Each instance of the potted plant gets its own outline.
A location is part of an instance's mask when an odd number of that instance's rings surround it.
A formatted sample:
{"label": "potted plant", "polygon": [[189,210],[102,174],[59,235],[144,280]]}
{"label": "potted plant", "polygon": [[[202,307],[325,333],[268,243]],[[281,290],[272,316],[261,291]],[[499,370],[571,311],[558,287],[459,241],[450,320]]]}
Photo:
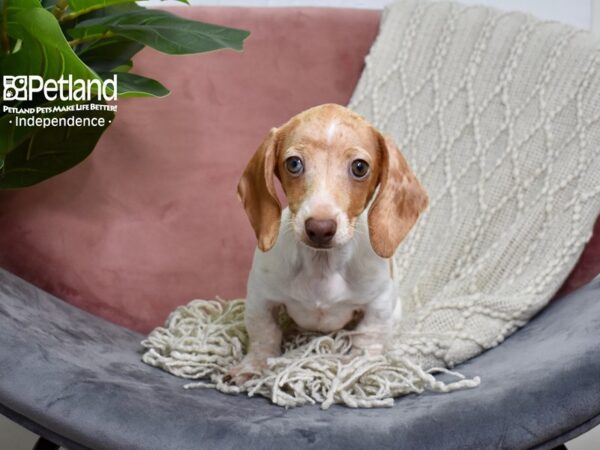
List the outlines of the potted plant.
{"label": "potted plant", "polygon": [[158,81],[131,72],[133,56],[146,46],[168,54],[188,54],[205,52],[228,48],[241,51],[245,38],[249,35],[247,31],[184,19],[164,10],[148,9],[136,4],[134,0],[0,0],[0,76],[2,80],[0,108],[0,189],[30,186],[69,169],[87,157],[112,121],[116,108],[109,100],[126,97],[163,97],[170,91]]}

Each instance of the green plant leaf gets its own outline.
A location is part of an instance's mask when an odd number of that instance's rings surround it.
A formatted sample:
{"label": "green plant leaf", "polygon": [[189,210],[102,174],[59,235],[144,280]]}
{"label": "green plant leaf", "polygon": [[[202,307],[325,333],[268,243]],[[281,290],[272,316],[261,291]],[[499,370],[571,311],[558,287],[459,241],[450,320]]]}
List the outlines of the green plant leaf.
{"label": "green plant leaf", "polygon": [[57,1],[58,0],[41,0],[42,7],[43,6],[45,9],[49,9],[55,6]]}
{"label": "green plant leaf", "polygon": [[117,91],[119,97],[163,97],[169,94],[169,90],[156,80],[133,74],[126,73],[103,72],[99,74],[102,78],[111,78],[115,75],[117,75]]}
{"label": "green plant leaf", "polygon": [[33,134],[36,129],[32,127],[15,127],[15,114],[6,114],[0,118],[0,167],[4,159],[11,150],[13,148],[19,144],[25,139]]}
{"label": "green plant leaf", "polygon": [[10,18],[23,10],[26,10],[41,7],[40,0],[23,0],[17,3],[10,0],[0,0],[0,42],[1,46],[0,51],[0,55],[3,56],[9,53],[11,49],[9,39],[9,35],[8,31]]}
{"label": "green plant leaf", "polygon": [[5,0],[0,0],[0,6],[4,6],[5,2],[9,10],[20,10],[25,9],[36,8],[42,6],[40,0],[17,0],[19,1],[9,0],[7,4]]}
{"label": "green plant leaf", "polygon": [[37,0],[10,1],[8,11],[8,33],[10,37],[21,42],[19,49],[8,55],[0,55],[0,75],[39,75],[46,79],[51,78],[57,79],[64,75],[72,74],[74,78],[85,79],[96,79],[100,78],[89,68],[85,65],[73,51],[66,40],[58,23],[52,14],[43,8]]}
{"label": "green plant leaf", "polygon": [[[131,3],[137,0],[67,0],[72,11],[75,12],[105,8],[107,7],[125,3]],[[188,4],[188,0],[177,0],[181,2]]]}
{"label": "green plant leaf", "polygon": [[125,3],[130,3],[136,0],[67,0],[71,11],[76,12],[83,11],[91,9],[99,9],[104,8],[115,5]]}
{"label": "green plant leaf", "polygon": [[[0,189],[15,188],[30,186],[67,170],[84,160],[91,153],[100,137],[109,125],[115,114],[108,111],[75,111],[66,114],[74,117],[87,118],[96,118],[103,117],[105,121],[105,126],[89,127],[53,127],[41,128],[19,127],[13,126],[15,132],[20,135],[20,141],[3,159],[0,155]],[[0,120],[6,125],[9,119],[5,116]]]}
{"label": "green plant leaf", "polygon": [[133,67],[133,63],[130,59],[129,61],[119,66],[115,67],[111,70],[111,72],[122,73],[128,73],[131,69]]}
{"label": "green plant leaf", "polygon": [[128,64],[133,56],[141,50],[144,46],[136,42],[121,38],[109,38],[111,39],[99,40],[78,51],[78,55],[82,60],[85,63],[97,72],[107,72],[112,70],[116,67]]}
{"label": "green plant leaf", "polygon": [[67,31],[72,37],[85,41],[108,35],[118,36],[132,40],[169,54],[184,54],[206,52],[224,48],[242,50],[243,42],[249,34],[247,31],[184,19],[164,11],[141,9],[122,14],[116,14],[100,18],[83,21]]}

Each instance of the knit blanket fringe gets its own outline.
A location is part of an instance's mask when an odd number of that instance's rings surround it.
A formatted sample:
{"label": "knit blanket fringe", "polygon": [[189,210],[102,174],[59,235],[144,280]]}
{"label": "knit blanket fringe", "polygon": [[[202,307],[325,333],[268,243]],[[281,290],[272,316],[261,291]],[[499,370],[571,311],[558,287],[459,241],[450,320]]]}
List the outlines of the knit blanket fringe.
{"label": "knit blanket fringe", "polygon": [[[283,353],[280,357],[268,359],[268,368],[240,386],[228,384],[222,380],[228,370],[242,359],[248,342],[244,321],[245,301],[239,300],[217,300],[194,300],[172,312],[163,327],[156,328],[141,344],[148,349],[143,356],[144,362],[180,377],[199,381],[186,384],[184,388],[215,388],[223,393],[236,394],[245,392],[250,396],[259,395],[269,398],[273,403],[287,408],[307,404],[319,404],[325,410],[335,403],[341,403],[354,408],[391,407],[394,403],[393,397],[426,391],[446,392],[479,386],[479,377],[468,379],[459,373],[442,368],[423,369],[408,358],[391,353],[375,357],[352,354],[351,342],[352,331],[340,331],[324,335],[293,330],[286,318],[281,319],[288,332],[283,345]],[[455,377],[458,381],[444,382],[434,376],[441,373]]]}

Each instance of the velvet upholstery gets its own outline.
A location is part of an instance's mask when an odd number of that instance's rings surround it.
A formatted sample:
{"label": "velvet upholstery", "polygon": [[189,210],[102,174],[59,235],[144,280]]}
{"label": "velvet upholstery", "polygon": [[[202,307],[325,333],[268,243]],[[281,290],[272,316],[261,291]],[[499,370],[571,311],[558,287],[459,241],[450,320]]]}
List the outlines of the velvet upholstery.
{"label": "velvet upholstery", "polygon": [[392,409],[355,410],[337,405],[326,411],[310,406],[287,410],[270,404],[266,399],[226,395],[213,390],[184,390],[184,381],[140,362],[140,335],[100,319],[55,298],[0,268],[0,411],[38,432],[51,429],[55,441],[98,449],[252,449],[280,448],[293,449],[371,449],[394,448],[418,449],[551,448],[600,423],[600,348],[597,331],[600,327],[600,279],[550,306],[500,346],[458,367],[467,376],[481,375],[482,385],[475,389],[442,394],[427,393],[400,398]]}
{"label": "velvet upholstery", "polygon": [[[245,164],[269,130],[308,107],[327,102],[347,103],[361,72],[364,59],[377,32],[380,11],[313,8],[247,8],[184,7],[173,9],[178,14],[201,20],[244,28],[252,32],[243,53],[228,51],[173,58],[147,49],[135,58],[135,71],[158,79],[174,91],[165,99],[121,99],[115,124],[107,132],[91,157],[73,170],[32,188],[0,194],[0,265],[73,304],[129,328],[145,332],[162,323],[169,311],[193,298],[244,297],[246,280],[255,244],[253,233],[235,194],[237,182]],[[585,261],[577,266],[565,287],[565,292],[583,284],[600,271],[600,224],[594,245],[584,252]]]}
{"label": "velvet upholstery", "polygon": [[600,273],[600,216],[594,226],[593,234],[583,251],[576,266],[574,267],[569,276],[565,281],[557,294],[557,297],[573,291],[587,283]]}

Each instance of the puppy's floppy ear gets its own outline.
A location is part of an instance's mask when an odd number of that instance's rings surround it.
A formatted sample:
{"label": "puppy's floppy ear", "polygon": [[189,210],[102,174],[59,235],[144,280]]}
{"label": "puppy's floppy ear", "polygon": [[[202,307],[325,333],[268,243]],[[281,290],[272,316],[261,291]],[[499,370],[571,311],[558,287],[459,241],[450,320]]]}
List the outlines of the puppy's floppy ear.
{"label": "puppy's floppy ear", "polygon": [[256,235],[259,249],[266,252],[272,248],[278,236],[281,217],[281,206],[275,191],[273,179],[275,169],[277,162],[277,129],[273,128],[250,160],[239,182],[237,190],[238,196],[242,202]]}
{"label": "puppy's floppy ear", "polygon": [[377,254],[385,259],[391,257],[400,243],[406,236],[428,204],[428,197],[426,192],[410,169],[404,157],[390,138],[384,136],[377,132],[380,156],[379,190],[368,214],[369,234],[372,247]]}

